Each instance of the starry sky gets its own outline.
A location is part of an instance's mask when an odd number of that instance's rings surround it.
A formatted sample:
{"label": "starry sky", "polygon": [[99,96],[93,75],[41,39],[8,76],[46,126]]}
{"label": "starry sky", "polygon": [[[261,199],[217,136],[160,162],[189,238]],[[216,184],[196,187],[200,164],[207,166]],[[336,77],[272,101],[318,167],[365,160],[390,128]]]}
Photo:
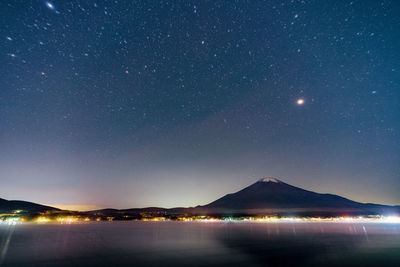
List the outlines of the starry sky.
{"label": "starry sky", "polygon": [[225,194],[236,191],[266,176],[276,177],[290,184],[311,190],[338,194],[358,201],[400,205],[400,3],[396,1],[343,1],[337,0],[305,1],[161,1],[4,0],[0,5],[0,198],[20,199],[60,206],[66,205],[84,209],[102,207],[193,206],[210,202]]}

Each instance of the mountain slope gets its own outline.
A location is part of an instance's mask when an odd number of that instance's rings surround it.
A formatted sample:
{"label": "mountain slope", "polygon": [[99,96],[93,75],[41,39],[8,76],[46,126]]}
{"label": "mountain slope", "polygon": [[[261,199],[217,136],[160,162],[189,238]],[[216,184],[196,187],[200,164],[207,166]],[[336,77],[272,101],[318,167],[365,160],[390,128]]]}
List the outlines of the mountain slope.
{"label": "mountain slope", "polygon": [[240,211],[245,212],[254,211],[254,213],[275,212],[283,211],[290,212],[329,212],[364,213],[369,213],[374,214],[398,209],[394,207],[375,204],[365,204],[357,202],[332,194],[321,194],[299,188],[285,183],[275,178],[263,178],[255,183],[235,193],[226,195],[219,199],[204,206],[199,206],[198,209],[209,212],[236,212]]}
{"label": "mountain slope", "polygon": [[17,200],[9,200],[1,199],[0,197],[0,213],[11,213],[16,210],[19,210],[26,213],[33,213],[49,211],[55,211],[59,210],[59,209],[48,206],[38,204],[30,202]]}

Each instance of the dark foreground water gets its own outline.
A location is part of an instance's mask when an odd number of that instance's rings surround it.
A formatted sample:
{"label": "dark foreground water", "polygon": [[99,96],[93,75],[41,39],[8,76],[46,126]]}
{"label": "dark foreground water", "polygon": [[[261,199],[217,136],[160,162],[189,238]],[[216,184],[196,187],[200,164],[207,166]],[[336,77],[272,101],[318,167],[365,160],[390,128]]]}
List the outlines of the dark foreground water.
{"label": "dark foreground water", "polygon": [[358,223],[354,224],[340,223],[273,223],[177,222],[105,222],[95,223],[62,225],[58,224],[25,224],[12,226],[0,225],[0,266],[224,266],[228,265],[233,266],[400,266],[400,224]]}

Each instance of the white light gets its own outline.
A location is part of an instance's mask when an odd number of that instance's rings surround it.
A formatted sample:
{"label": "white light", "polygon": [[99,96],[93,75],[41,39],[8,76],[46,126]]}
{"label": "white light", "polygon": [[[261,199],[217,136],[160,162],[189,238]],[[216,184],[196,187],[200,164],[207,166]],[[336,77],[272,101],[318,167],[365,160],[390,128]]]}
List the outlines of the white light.
{"label": "white light", "polygon": [[296,101],[297,105],[303,105],[305,102],[305,100],[301,98]]}
{"label": "white light", "polygon": [[384,222],[391,223],[400,223],[400,217],[394,216],[388,216],[390,217],[386,217],[382,220],[384,220]]}
{"label": "white light", "polygon": [[54,9],[55,8],[53,4],[49,2],[46,2],[46,6],[51,9]]}

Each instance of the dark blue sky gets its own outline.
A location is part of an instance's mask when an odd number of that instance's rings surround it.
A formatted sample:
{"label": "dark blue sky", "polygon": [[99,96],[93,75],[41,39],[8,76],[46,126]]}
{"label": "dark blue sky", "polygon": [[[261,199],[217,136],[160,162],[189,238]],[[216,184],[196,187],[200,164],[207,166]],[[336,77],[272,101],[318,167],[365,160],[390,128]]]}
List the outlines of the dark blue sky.
{"label": "dark blue sky", "polygon": [[240,189],[263,176],[275,176],[288,183],[312,190],[339,194],[359,201],[400,204],[400,15],[400,3],[396,1],[102,1],[63,1],[22,0],[0,2],[0,180],[0,198],[23,199],[50,204],[77,204],[118,207],[165,206],[188,206],[207,203],[222,195]]}

